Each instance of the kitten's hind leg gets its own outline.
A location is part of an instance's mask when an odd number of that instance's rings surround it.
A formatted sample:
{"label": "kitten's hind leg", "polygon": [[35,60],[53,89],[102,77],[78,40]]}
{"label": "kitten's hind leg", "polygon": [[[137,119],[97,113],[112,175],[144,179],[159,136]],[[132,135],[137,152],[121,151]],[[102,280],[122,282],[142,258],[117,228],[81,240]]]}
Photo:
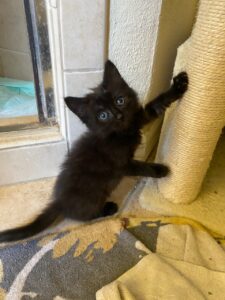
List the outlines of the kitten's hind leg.
{"label": "kitten's hind leg", "polygon": [[102,215],[102,216],[106,217],[104,216],[110,216],[114,214],[118,211],[118,205],[116,203],[109,201],[110,202],[106,202],[103,208]]}
{"label": "kitten's hind leg", "polygon": [[140,161],[132,160],[127,167],[125,173],[125,175],[130,176],[141,176],[148,177],[159,178],[167,176],[169,172],[169,168],[166,166],[162,164],[152,163],[148,163]]}
{"label": "kitten's hind leg", "polygon": [[173,78],[173,83],[169,90],[166,92],[160,95],[146,105],[144,111],[145,111],[146,123],[152,120],[153,119],[158,117],[164,113],[167,107],[169,107],[172,103],[181,98],[186,91],[188,87],[188,76],[186,72],[182,72]]}

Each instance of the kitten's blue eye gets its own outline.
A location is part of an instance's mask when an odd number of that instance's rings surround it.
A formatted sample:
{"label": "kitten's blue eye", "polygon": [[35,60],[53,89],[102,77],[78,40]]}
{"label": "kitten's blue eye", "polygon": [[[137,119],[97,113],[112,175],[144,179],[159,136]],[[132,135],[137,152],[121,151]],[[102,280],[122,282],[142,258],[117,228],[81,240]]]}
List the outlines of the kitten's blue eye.
{"label": "kitten's blue eye", "polygon": [[115,102],[117,102],[115,103],[119,106],[123,106],[125,103],[125,99],[122,97],[118,97]]}
{"label": "kitten's blue eye", "polygon": [[105,111],[101,111],[103,112],[99,112],[97,116],[98,120],[103,121],[107,121],[109,118],[109,113]]}

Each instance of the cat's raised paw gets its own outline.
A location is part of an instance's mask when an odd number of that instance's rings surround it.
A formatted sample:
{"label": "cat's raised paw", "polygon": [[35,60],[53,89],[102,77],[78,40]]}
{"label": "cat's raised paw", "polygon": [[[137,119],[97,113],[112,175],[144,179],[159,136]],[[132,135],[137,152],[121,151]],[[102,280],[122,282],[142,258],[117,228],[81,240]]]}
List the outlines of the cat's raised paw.
{"label": "cat's raised paw", "polygon": [[103,216],[109,216],[115,214],[118,210],[118,205],[116,203],[109,201],[111,202],[106,202],[103,209]]}
{"label": "cat's raised paw", "polygon": [[151,177],[157,178],[161,178],[164,177],[168,175],[170,171],[168,167],[162,164],[154,164],[154,165],[153,169],[155,174]]}
{"label": "cat's raised paw", "polygon": [[186,72],[182,72],[180,73],[176,76],[173,79],[173,87],[178,95],[182,96],[186,91],[188,87],[188,76]]}

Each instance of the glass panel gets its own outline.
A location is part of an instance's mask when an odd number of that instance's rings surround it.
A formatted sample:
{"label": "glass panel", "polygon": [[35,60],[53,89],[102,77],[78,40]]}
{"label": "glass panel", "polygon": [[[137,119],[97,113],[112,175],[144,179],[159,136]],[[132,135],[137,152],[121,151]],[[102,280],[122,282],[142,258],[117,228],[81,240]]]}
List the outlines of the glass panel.
{"label": "glass panel", "polygon": [[45,0],[0,0],[0,132],[14,130],[32,128],[45,125],[55,125],[55,110],[54,99],[52,70],[49,41]]}
{"label": "glass panel", "polygon": [[33,64],[34,77],[36,92],[37,101],[38,105],[39,120],[44,124],[49,125],[55,125],[55,110],[54,101],[53,84],[52,69],[50,51],[48,31],[47,17],[46,12],[45,0],[24,0],[28,31],[31,53]]}
{"label": "glass panel", "polygon": [[31,57],[26,18],[23,0],[0,0],[0,83],[0,125],[1,131],[6,130],[17,125],[20,127],[23,124],[38,123],[38,113],[34,81],[32,61]]}

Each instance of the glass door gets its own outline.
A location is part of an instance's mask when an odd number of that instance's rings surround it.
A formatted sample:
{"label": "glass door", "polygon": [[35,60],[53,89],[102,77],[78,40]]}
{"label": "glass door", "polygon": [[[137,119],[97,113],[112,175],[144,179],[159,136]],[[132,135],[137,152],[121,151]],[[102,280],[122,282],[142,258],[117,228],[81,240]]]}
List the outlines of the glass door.
{"label": "glass door", "polygon": [[0,132],[13,131],[55,124],[55,113],[52,72],[48,33],[45,4],[45,0],[0,0],[0,96]]}

